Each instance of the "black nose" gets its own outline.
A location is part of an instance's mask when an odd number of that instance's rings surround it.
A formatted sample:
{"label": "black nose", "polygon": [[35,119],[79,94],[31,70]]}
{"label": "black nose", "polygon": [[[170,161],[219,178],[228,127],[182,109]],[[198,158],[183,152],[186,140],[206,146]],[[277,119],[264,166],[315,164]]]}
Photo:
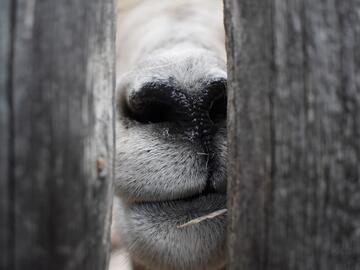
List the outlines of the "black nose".
{"label": "black nose", "polygon": [[191,126],[200,133],[207,132],[210,127],[224,121],[226,118],[227,105],[226,90],[226,79],[222,78],[217,78],[205,83],[200,83],[194,87],[186,88],[173,82],[169,82],[157,81],[144,84],[141,88],[135,91],[128,97],[129,117],[137,121],[145,124],[150,123],[154,123],[167,122],[184,126]]}

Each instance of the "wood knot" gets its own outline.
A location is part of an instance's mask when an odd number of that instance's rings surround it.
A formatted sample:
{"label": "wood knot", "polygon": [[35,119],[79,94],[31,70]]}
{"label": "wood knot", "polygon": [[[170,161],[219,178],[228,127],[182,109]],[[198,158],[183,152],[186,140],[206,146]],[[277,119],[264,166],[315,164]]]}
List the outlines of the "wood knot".
{"label": "wood knot", "polygon": [[102,158],[98,158],[96,162],[98,178],[105,178],[107,174],[106,167],[106,160]]}

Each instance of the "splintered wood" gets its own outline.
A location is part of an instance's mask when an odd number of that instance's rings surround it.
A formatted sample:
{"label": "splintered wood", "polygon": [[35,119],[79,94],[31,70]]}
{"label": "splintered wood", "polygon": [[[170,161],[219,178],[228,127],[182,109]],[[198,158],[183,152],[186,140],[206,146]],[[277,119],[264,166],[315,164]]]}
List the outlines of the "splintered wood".
{"label": "splintered wood", "polygon": [[183,224],[177,226],[177,228],[182,228],[193,225],[197,224],[205,220],[212,219],[218,216],[225,214],[227,211],[227,209],[220,209],[222,210],[218,210],[206,215],[193,219]]}

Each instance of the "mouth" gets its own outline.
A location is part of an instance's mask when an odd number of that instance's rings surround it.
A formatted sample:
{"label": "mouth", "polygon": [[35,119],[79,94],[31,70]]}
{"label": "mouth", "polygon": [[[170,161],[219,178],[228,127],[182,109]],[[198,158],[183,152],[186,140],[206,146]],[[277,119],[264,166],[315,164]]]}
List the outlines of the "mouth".
{"label": "mouth", "polygon": [[[225,257],[226,227],[227,216],[226,211],[226,190],[215,184],[223,181],[218,175],[217,179],[204,177],[201,182],[197,176],[190,180],[199,186],[191,190],[187,190],[182,193],[177,191],[185,183],[181,181],[175,185],[171,185],[166,196],[161,196],[160,189],[148,185],[144,186],[137,200],[129,201],[121,200],[123,212],[119,213],[123,222],[119,222],[120,229],[124,234],[124,241],[135,259],[140,262],[157,261],[162,264],[163,252],[171,252],[169,256],[186,260],[193,258],[193,265],[202,264],[195,258],[203,258],[200,260],[207,260],[211,264],[218,262],[222,263]],[[175,179],[168,179],[164,184],[169,183]],[[149,196],[146,191],[155,191]],[[181,179],[185,181],[189,179],[185,176]],[[201,256],[194,256],[194,254],[201,254]],[[170,265],[167,269],[173,269]]]}
{"label": "mouth", "polygon": [[201,193],[184,198],[154,202],[138,202],[131,205],[130,210],[131,212],[142,213],[151,219],[155,219],[159,222],[173,223],[173,227],[182,228],[184,224],[188,224],[195,220],[200,220],[193,223],[196,224],[206,220],[206,223],[210,223],[207,219],[213,219],[216,223],[219,219],[224,220],[223,214],[226,212],[226,194],[217,193],[215,192],[203,191]]}
{"label": "mouth", "polygon": [[177,227],[187,224],[193,220],[207,220],[206,216],[211,216],[211,219],[218,215],[212,216],[215,213],[226,213],[226,192],[221,192],[217,190],[207,180],[207,185],[200,192],[185,196],[181,196],[177,198],[155,201],[149,201],[133,202],[130,208],[135,208],[138,210],[144,208],[156,212],[161,212],[168,216],[167,221],[168,222],[171,216],[170,212],[174,212],[178,214],[173,222],[177,223]]}
{"label": "mouth", "polygon": [[208,184],[205,188],[198,193],[196,193],[189,195],[180,196],[176,198],[162,200],[158,200],[144,201],[145,200],[138,201],[134,201],[130,204],[142,205],[140,204],[162,204],[171,203],[192,202],[198,200],[196,199],[205,198],[214,195],[222,196],[226,198],[226,193],[220,192],[216,190]]}
{"label": "mouth", "polygon": [[[138,197],[138,199],[135,199],[127,202],[127,203],[132,205],[135,204],[137,205],[142,204],[165,203],[174,203],[179,202],[194,201],[197,199],[206,197],[210,195],[217,195],[226,197],[226,187],[225,189],[221,187],[217,187],[216,188],[214,184],[211,184],[212,182],[211,178],[207,180],[205,186],[198,191],[193,190],[192,192],[186,192],[183,194],[179,194],[175,195],[177,192],[173,194],[176,196],[168,196],[168,198],[161,198],[148,200],[144,199],[144,194]],[[156,196],[155,193],[153,196],[157,197]],[[161,197],[161,194],[159,194],[159,197]]]}

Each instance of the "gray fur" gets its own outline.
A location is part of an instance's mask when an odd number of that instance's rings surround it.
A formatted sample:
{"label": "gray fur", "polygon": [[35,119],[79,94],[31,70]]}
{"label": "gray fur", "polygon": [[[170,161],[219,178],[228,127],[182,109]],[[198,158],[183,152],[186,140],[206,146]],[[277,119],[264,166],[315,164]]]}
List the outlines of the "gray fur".
{"label": "gray fur", "polygon": [[[226,219],[222,216],[195,225],[180,229],[176,226],[192,219],[226,207],[226,124],[224,120],[211,137],[211,153],[206,150],[194,131],[198,122],[183,132],[178,132],[172,123],[141,123],[129,117],[124,110],[125,106],[131,106],[131,99],[144,85],[155,82],[171,83],[177,90],[176,95],[184,95],[183,100],[192,106],[196,106],[189,97],[198,95],[208,83],[216,79],[226,79],[226,64],[224,54],[215,48],[202,44],[201,40],[211,39],[212,37],[188,36],[182,41],[172,37],[171,32],[157,43],[153,41],[141,54],[137,49],[134,57],[128,55],[123,63],[119,60],[118,65],[121,65],[117,85],[118,114],[117,129],[116,170],[115,190],[117,197],[116,227],[122,236],[133,260],[152,269],[171,269],[175,270],[196,269],[218,269],[225,265],[225,241]],[[215,193],[200,195],[210,180]],[[177,0],[180,8],[186,5],[191,8],[191,0]],[[199,18],[199,29],[206,24]],[[139,38],[138,43],[146,43],[146,39]],[[223,40],[213,40],[214,45],[223,42]],[[212,9],[208,12],[221,12],[221,10]],[[160,31],[154,28],[156,24],[151,24],[154,32]],[[144,9],[140,1],[139,8]],[[196,0],[197,4],[204,0]],[[222,36],[214,33],[214,37]],[[123,65],[129,65],[127,70]]]}

